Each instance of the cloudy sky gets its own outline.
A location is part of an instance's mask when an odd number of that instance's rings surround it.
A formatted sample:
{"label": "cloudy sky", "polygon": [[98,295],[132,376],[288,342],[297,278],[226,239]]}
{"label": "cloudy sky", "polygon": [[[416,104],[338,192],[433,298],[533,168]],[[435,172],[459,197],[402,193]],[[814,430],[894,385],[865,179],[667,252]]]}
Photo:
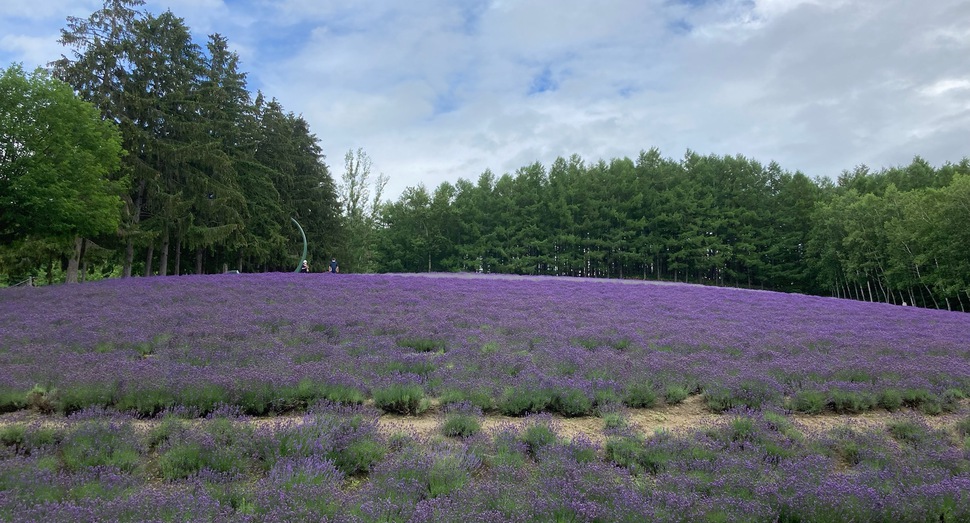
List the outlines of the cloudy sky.
{"label": "cloudy sky", "polygon": [[[200,44],[214,31],[226,35],[249,75],[249,88],[277,98],[287,110],[303,115],[319,138],[334,176],[340,179],[345,151],[362,147],[372,159],[374,172],[390,176],[387,195],[394,198],[407,186],[477,178],[486,168],[501,175],[538,160],[548,166],[556,157],[577,154],[589,161],[635,155],[654,146],[665,156],[679,158],[689,149],[702,154],[740,155],[814,176],[834,176],[861,163],[876,169],[907,164],[918,154],[938,166],[970,155],[970,2],[959,0],[152,0],[144,8],[156,14],[168,9],[185,20]],[[67,16],[87,16],[102,5],[102,0],[0,0],[0,67],[19,61],[29,68],[47,63],[65,51],[55,42]]]}

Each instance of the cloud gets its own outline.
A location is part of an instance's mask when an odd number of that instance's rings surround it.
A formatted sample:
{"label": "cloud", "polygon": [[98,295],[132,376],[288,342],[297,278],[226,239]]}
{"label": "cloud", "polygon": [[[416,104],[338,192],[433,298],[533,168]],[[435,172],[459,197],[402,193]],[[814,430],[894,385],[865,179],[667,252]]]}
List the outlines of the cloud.
{"label": "cloud", "polygon": [[[906,0],[570,0],[367,1],[329,0],[149,0],[148,9],[156,13],[168,8],[186,21],[201,44],[209,32],[222,32],[240,55],[252,89],[260,89],[307,119],[336,171],[345,151],[363,146],[374,162],[374,171],[389,174],[388,196],[396,197],[406,186],[476,178],[487,168],[501,175],[538,160],[548,166],[558,156],[580,155],[588,161],[635,154],[656,145],[667,156],[680,157],[688,148],[703,154],[738,154],[815,176],[834,176],[863,162],[875,169],[908,162],[915,154],[937,164],[967,156],[966,137],[970,131],[970,4],[959,0],[913,2]],[[42,45],[63,25],[64,15],[91,13],[93,0],[76,10],[68,0],[51,0],[46,15],[35,15],[20,29],[29,0],[7,0],[13,7],[0,16],[0,58],[18,56],[27,63],[59,49]]]}

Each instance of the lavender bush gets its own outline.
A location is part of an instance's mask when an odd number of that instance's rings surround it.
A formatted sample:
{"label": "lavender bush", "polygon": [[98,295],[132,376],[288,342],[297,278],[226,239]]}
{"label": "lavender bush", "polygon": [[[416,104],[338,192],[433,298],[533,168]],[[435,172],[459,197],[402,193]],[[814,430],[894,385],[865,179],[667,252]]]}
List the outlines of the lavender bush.
{"label": "lavender bush", "polygon": [[[960,521],[970,519],[970,448],[965,396],[970,392],[970,316],[941,311],[734,289],[545,278],[508,278],[266,274],[117,280],[74,286],[0,290],[0,412],[0,489],[0,521],[306,521]],[[674,405],[697,393],[720,421],[685,433],[644,434],[624,417],[625,409]],[[382,434],[377,423],[383,411],[417,416],[435,405],[458,426],[433,437]],[[894,412],[884,428],[844,426],[814,433],[800,431],[788,413],[857,413],[875,409]],[[608,424],[602,444],[565,435],[552,415],[579,416],[601,414]],[[474,426],[487,412],[527,417],[522,424],[486,431]],[[936,429],[920,416],[957,411],[961,421]],[[292,417],[256,418],[290,412]]]}
{"label": "lavender bush", "polygon": [[194,407],[204,414],[220,403],[237,404],[252,416],[303,408],[320,399],[358,403],[370,396],[386,397],[389,410],[419,412],[422,396],[472,401],[484,409],[519,415],[541,411],[586,416],[600,403],[620,400],[637,407],[681,401],[686,393],[704,392],[711,410],[786,404],[806,412],[832,411],[845,412],[912,406],[932,412],[942,410],[949,396],[970,393],[969,320],[964,314],[824,298],[732,289],[555,279],[431,278],[396,276],[263,274],[105,281],[77,287],[1,290],[0,313],[6,324],[0,334],[0,410],[26,409],[32,389],[34,403],[67,413],[92,406],[112,406],[150,416],[174,405]]}

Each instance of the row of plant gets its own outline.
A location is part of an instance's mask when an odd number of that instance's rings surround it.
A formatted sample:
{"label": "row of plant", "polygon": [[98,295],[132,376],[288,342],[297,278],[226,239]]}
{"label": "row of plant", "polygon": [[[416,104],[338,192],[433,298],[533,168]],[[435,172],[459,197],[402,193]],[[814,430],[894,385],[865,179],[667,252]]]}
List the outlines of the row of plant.
{"label": "row of plant", "polygon": [[455,405],[443,418],[437,437],[379,431],[377,409],[323,403],[312,406],[301,420],[266,422],[241,415],[237,408],[221,407],[200,420],[191,408],[172,408],[147,422],[112,411],[86,408],[59,422],[7,420],[0,428],[0,520],[11,521],[382,521],[962,521],[970,515],[970,416],[945,429],[933,429],[913,416],[895,416],[882,428],[840,428],[816,434],[800,432],[787,416],[771,410],[732,409],[719,422],[684,434],[661,432],[646,437],[634,429],[621,409],[604,417],[605,442],[563,437],[553,417],[537,415],[487,433],[481,430],[481,411],[469,404]]}
{"label": "row of plant", "polygon": [[393,275],[340,275],[263,274],[114,280],[73,287],[0,290],[0,367],[0,410],[36,409],[69,413],[93,405],[133,411],[147,417],[174,405],[191,405],[205,414],[221,403],[235,404],[251,415],[300,410],[320,399],[354,403],[370,399],[389,412],[416,413],[433,397],[445,402],[470,401],[484,410],[516,415],[540,411],[580,416],[610,402],[645,408],[702,392],[711,410],[772,405],[805,412],[857,412],[877,408],[916,407],[930,413],[946,410],[970,390],[970,315],[834,299],[732,289],[555,278],[438,277],[433,278]]}
{"label": "row of plant", "polygon": [[[651,384],[633,384],[620,391],[610,388],[595,390],[591,395],[578,388],[506,387],[497,398],[485,392],[449,389],[436,398],[430,397],[419,383],[393,383],[371,390],[369,396],[359,389],[344,385],[315,382],[305,379],[291,386],[276,386],[265,384],[232,393],[218,386],[206,385],[179,390],[157,390],[133,389],[122,392],[114,385],[90,385],[61,390],[36,386],[25,394],[9,393],[0,398],[0,413],[28,409],[47,414],[69,414],[91,407],[111,408],[144,417],[151,416],[177,405],[188,407],[202,417],[223,404],[237,405],[242,413],[255,416],[305,411],[310,404],[323,400],[349,404],[362,404],[369,398],[375,407],[386,413],[405,415],[421,415],[436,402],[445,405],[463,402],[471,403],[484,412],[515,416],[546,412],[571,417],[595,415],[619,405],[631,408],[646,408],[678,404],[689,396],[687,387],[669,384],[663,391]],[[704,405],[712,412],[719,413],[738,407],[760,408],[765,405],[781,406],[791,411],[809,414],[835,413],[856,414],[881,408],[891,412],[903,409],[916,409],[925,414],[935,415],[956,410],[966,395],[960,389],[948,389],[938,396],[924,389],[882,389],[877,392],[835,389],[824,391],[805,389],[797,391],[791,398],[778,398],[759,381],[748,381],[735,388],[717,386],[703,393]]]}

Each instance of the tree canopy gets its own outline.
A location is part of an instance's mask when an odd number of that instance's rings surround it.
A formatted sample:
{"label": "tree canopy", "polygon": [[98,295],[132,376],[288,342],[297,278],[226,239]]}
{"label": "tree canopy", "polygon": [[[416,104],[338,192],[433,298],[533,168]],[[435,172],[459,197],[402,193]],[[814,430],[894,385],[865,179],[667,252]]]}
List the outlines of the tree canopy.
{"label": "tree canopy", "polygon": [[548,167],[535,163],[499,177],[486,170],[475,183],[462,179],[430,190],[422,185],[411,187],[381,211],[377,258],[381,271],[468,271],[544,275],[651,279],[778,290],[964,310],[970,306],[970,257],[965,248],[970,238],[965,227],[970,191],[970,162],[966,160],[936,169],[917,156],[910,165],[873,173],[863,166],[846,172],[834,183],[740,156],[701,155],[689,150],[680,161],[663,157],[657,149],[649,149],[636,157],[588,163],[578,156],[557,159]]}
{"label": "tree canopy", "polygon": [[77,97],[71,87],[41,69],[26,74],[20,65],[13,65],[0,72],[0,241],[6,243],[31,237],[72,238],[76,236],[88,237],[114,232],[119,224],[125,180],[111,178],[119,166],[122,152],[120,135],[115,125],[102,119],[97,108]]}

